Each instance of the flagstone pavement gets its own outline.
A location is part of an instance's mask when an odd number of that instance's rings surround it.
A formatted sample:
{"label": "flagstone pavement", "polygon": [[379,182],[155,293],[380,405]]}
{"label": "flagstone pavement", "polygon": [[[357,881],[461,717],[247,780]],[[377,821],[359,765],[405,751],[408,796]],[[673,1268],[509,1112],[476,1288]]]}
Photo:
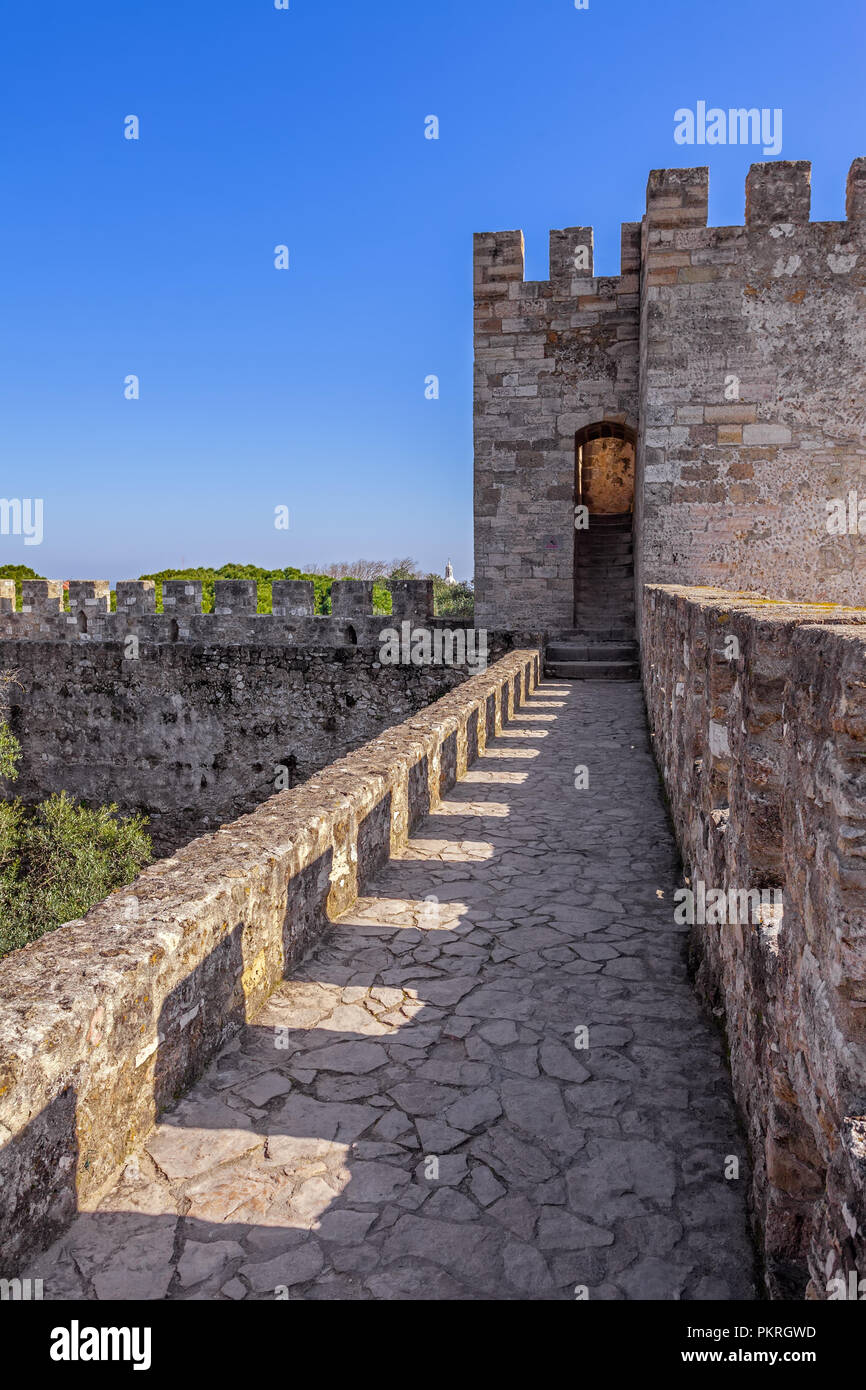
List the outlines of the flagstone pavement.
{"label": "flagstone pavement", "polygon": [[[747,1164],[720,1040],[686,977],[684,931],[672,922],[677,856],[652,759],[640,689],[636,683],[543,683],[350,912],[341,917],[191,1091],[158,1123],[113,1190],[25,1272],[43,1279],[45,1299],[740,1299],[756,1297],[745,1204]],[[740,1178],[726,1178],[728,1156],[739,1158]],[[577,766],[586,766],[589,786],[575,787]]]}

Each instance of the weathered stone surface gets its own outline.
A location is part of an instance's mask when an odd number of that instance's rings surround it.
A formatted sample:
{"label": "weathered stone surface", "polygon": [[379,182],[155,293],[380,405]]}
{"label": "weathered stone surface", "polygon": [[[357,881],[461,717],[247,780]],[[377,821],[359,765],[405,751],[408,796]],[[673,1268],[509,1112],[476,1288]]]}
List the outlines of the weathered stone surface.
{"label": "weathered stone surface", "polygon": [[[551,231],[549,278],[525,280],[523,235],[514,231],[483,233],[475,237],[475,490],[476,620],[490,626],[561,633],[584,622],[581,567],[587,533],[575,529],[574,506],[583,502],[593,512],[631,510],[631,455],[604,431],[636,444],[634,523],[636,583],[711,584],[798,600],[866,602],[866,563],[856,534],[828,535],[827,501],[864,493],[866,345],[862,319],[866,266],[863,160],[855,160],[849,177],[846,222],[809,222],[809,165],[800,161],[753,164],[747,180],[745,226],[707,227],[708,169],[655,169],[649,177],[644,222],[623,224],[620,276],[593,275],[591,227]],[[607,612],[615,574],[592,593],[597,614]]]}
{"label": "weathered stone surface", "polygon": [[[754,1158],[754,1211],[764,1236],[768,1288],[774,1297],[827,1297],[830,1279],[866,1267],[866,1166],[852,1138],[864,1105],[863,1078],[866,1074],[866,877],[863,866],[866,820],[863,767],[866,726],[866,628],[863,611],[767,602],[754,596],[676,587],[648,589],[643,611],[644,681],[656,749],[690,883],[725,891],[723,923],[695,921],[691,935],[699,988],[726,1024],[734,1082]],[[764,889],[768,902],[756,913],[744,893]],[[705,1151],[699,1165],[721,1171],[724,1156]],[[780,912],[769,896],[778,889]]]}
{"label": "weathered stone surface", "polygon": [[[7,691],[9,716],[21,734],[22,754],[15,793],[31,804],[62,788],[94,805],[116,803],[123,812],[146,811],[155,846],[162,855],[253,811],[282,787],[295,787],[400,722],[414,718],[475,674],[469,665],[382,663],[378,660],[387,616],[346,619],[168,611],[148,616],[126,608],[113,614],[86,607],[87,634],[81,635],[75,615],[0,611],[0,669],[19,671],[19,682]],[[492,663],[516,646],[512,634],[487,631],[488,662]],[[471,627],[469,620],[423,619],[425,630]],[[138,639],[136,660],[126,659],[128,637]]]}
{"label": "weathered stone surface", "polygon": [[[622,741],[649,748],[637,687],[543,686],[526,696],[506,733],[489,739],[472,771],[488,774],[509,815],[490,818],[479,833],[479,781],[464,778],[363,886],[363,890],[153,1134],[192,1127],[194,1162],[181,1161],[173,1178],[143,1153],[135,1183],[126,1178],[37,1260],[50,1296],[94,1298],[93,1271],[107,1269],[148,1297],[294,1298],[574,1300],[575,1285],[586,1284],[594,1298],[713,1297],[710,1268],[731,1299],[751,1296],[751,1252],[745,1232],[745,1182],[727,1183],[715,1158],[736,1150],[737,1134],[718,1041],[691,988],[668,909],[677,861],[651,761],[622,758]],[[624,935],[610,937],[610,949],[641,966],[639,978],[608,980],[565,973],[586,935],[577,904],[601,897]],[[375,1038],[345,1029],[374,1004],[387,1008],[411,997],[417,1008],[394,1030]],[[529,779],[502,783],[499,750],[531,747],[535,719],[549,731]],[[578,745],[596,770],[592,793],[576,793],[567,774]],[[528,954],[526,932],[555,921],[556,955]],[[458,851],[482,833],[494,853],[471,859]],[[447,926],[423,913],[428,893],[447,909]],[[147,1243],[151,1228],[160,1235],[162,1269]],[[318,1064],[336,1048],[345,1073]],[[582,1024],[589,1029],[586,1049],[569,1046]],[[190,1179],[184,1171],[207,1160],[214,1166]],[[245,1147],[236,1154],[220,1150],[225,1136]],[[502,1017],[501,1007],[520,1003],[520,1019]],[[505,949],[512,932],[521,932],[519,952]],[[479,965],[467,988],[466,960]],[[82,1283],[69,1274],[73,1251]]]}
{"label": "weathered stone surface", "polygon": [[[250,815],[150,866],[131,886],[96,905],[81,922],[70,923],[0,962],[0,1121],[8,1140],[0,1149],[0,1257],[8,1263],[49,1242],[91,1196],[104,1189],[157,1118],[203,1071],[248,1018],[261,1012],[263,1031],[267,1023],[266,1001],[291,966],[356,899],[363,882],[407,842],[411,827],[438,804],[535,682],[539,654],[529,651],[509,655],[428,708],[294,790],[279,793]],[[321,1028],[303,1070],[294,1065],[295,1040],[341,1005],[327,984],[302,995],[303,1009],[280,1037],[273,1030],[243,1069],[232,1051],[226,1075],[237,1084],[280,1069],[288,1094],[319,1076],[357,1087],[364,1077],[344,1078],[345,1069],[376,1071],[388,1058],[379,1041]],[[264,1142],[231,1131],[255,1128],[262,1115],[243,1112],[280,1104],[262,1081],[248,1094],[238,1093],[217,1113],[212,1095],[199,1125],[184,1104],[153,1136],[151,1153],[170,1177],[193,1177]],[[447,998],[464,985],[437,977]],[[383,1090],[409,1075],[404,1069],[384,1079]],[[320,1139],[320,1134],[288,1131],[285,1139]],[[413,918],[425,908],[420,891]]]}

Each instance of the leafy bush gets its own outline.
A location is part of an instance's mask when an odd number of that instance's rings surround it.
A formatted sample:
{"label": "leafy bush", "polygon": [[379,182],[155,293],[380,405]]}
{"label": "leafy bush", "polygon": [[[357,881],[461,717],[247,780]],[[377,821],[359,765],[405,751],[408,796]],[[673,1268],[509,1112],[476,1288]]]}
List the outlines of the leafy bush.
{"label": "leafy bush", "polygon": [[17,776],[17,762],[20,755],[20,744],[5,723],[0,725],[0,778],[15,780]]}
{"label": "leafy bush", "polygon": [[20,564],[5,564],[0,566],[0,579],[10,578],[15,580],[16,592],[16,608],[20,611],[22,604],[22,580],[43,578],[30,567]]}
{"label": "leafy bush", "polygon": [[151,859],[151,842],[144,829],[147,821],[139,815],[120,817],[115,806],[87,809],[63,792],[53,795],[33,809],[25,808],[19,800],[0,802],[0,955],[25,945],[66,922],[78,918],[110,892],[130,882]]}
{"label": "leafy bush", "polygon": [[302,579],[314,581],[315,611],[319,613],[330,613],[330,590],[333,579],[327,575],[306,573],[295,567],[269,570],[253,565],[226,564],[218,568],[205,567],[178,569],[168,569],[138,576],[142,579],[155,581],[156,611],[162,612],[162,585],[165,580],[199,580],[202,584],[202,612],[212,612],[214,604],[214,581],[224,579],[251,579],[257,582],[257,612],[266,614],[272,612],[271,597],[271,586],[274,581],[286,579]]}
{"label": "leafy bush", "polygon": [[471,584],[464,581],[448,585],[440,576],[433,576],[435,609],[436,615],[442,617],[472,618],[474,614],[474,594]]}
{"label": "leafy bush", "polygon": [[[267,614],[272,611],[271,584],[279,579],[311,580],[314,585],[314,612],[328,616],[331,611],[331,592],[334,576],[322,573],[305,572],[295,567],[269,570],[252,565],[227,564],[217,568],[204,567],[180,569],[169,569],[139,576],[155,582],[156,610],[162,613],[162,585],[165,580],[197,580],[202,582],[202,612],[212,612],[214,605],[214,581],[222,579],[251,579],[257,582],[257,613]],[[391,612],[391,599],[386,580],[374,581],[373,598],[373,609],[375,613],[387,614]]]}
{"label": "leafy bush", "polygon": [[[144,829],[147,821],[139,815],[119,817],[115,805],[91,809],[77,803],[62,791],[30,809],[16,799],[0,801],[0,956],[25,945],[66,922],[79,917],[110,892],[130,882],[151,859],[151,842]],[[5,722],[0,722],[0,778],[14,781],[21,747]],[[14,672],[0,673],[0,688],[14,680]]]}

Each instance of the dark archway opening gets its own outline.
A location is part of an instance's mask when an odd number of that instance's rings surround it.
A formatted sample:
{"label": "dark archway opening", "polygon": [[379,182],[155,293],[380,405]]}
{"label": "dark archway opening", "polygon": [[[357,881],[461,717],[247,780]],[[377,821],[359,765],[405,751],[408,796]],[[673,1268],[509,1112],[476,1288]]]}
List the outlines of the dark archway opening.
{"label": "dark archway opening", "polygon": [[578,432],[575,439],[575,503],[586,507],[590,515],[630,515],[634,510],[636,433],[629,427],[613,423],[603,422],[586,427]]}
{"label": "dark archway opening", "polygon": [[636,434],[629,426],[611,422],[599,422],[576,432],[575,446],[574,630],[618,641],[632,638],[635,624],[632,526],[634,514]]}

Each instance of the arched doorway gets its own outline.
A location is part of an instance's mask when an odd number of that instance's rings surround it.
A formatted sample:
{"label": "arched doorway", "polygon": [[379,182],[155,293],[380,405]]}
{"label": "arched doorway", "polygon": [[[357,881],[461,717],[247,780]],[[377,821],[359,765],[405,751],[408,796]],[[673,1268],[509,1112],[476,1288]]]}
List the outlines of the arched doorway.
{"label": "arched doorway", "polygon": [[635,482],[635,433],[628,426],[604,422],[588,426],[577,432],[575,440],[575,503],[586,506],[591,515],[624,515],[633,513]]}
{"label": "arched doorway", "polygon": [[616,640],[632,637],[635,624],[632,528],[635,488],[635,431],[624,424],[600,422],[578,430],[575,439],[574,627],[577,632],[604,634]]}

